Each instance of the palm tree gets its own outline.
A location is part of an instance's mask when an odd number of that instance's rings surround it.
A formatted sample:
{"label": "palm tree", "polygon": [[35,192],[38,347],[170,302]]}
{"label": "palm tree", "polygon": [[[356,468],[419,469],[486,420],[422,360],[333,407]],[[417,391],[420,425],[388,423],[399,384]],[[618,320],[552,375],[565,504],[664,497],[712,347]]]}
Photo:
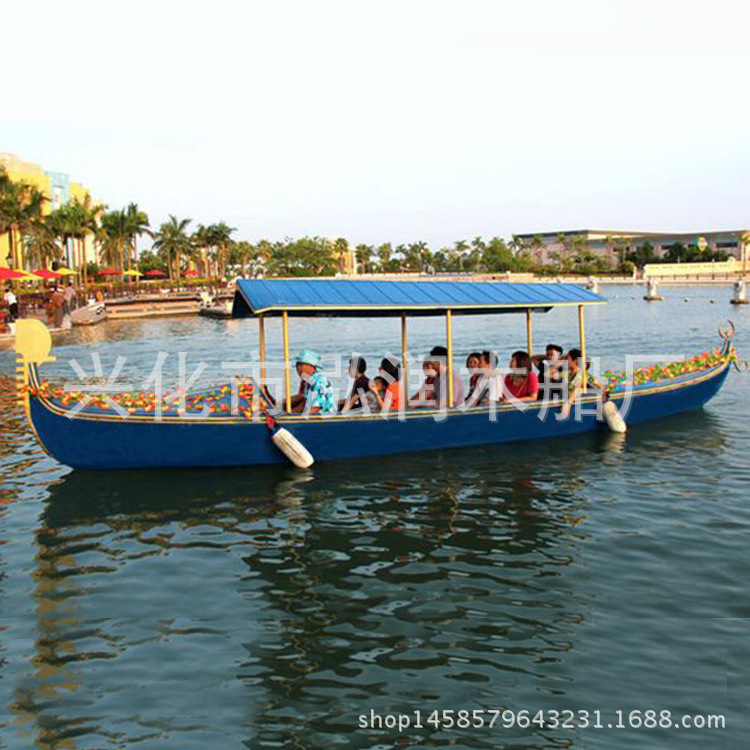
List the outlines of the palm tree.
{"label": "palm tree", "polygon": [[4,167],[0,167],[0,234],[9,233],[9,245],[12,258],[11,213],[11,204],[14,200],[15,184],[11,180]]}
{"label": "palm tree", "polygon": [[377,254],[381,267],[381,271],[385,269],[390,262],[392,254],[392,247],[391,243],[384,243],[379,246],[377,250]]}
{"label": "palm tree", "polygon": [[268,265],[272,258],[273,246],[269,240],[265,239],[261,239],[256,246],[258,253],[258,263],[260,270],[264,270]]}
{"label": "palm tree", "polygon": [[100,204],[92,204],[90,195],[86,194],[83,200],[75,199],[62,208],[65,218],[64,227],[73,241],[73,251],[75,259],[75,264],[79,273],[79,283],[85,286],[88,282],[85,243],[87,237],[90,233],[96,236],[99,226],[99,218],[104,210],[104,206]]}
{"label": "palm tree", "polygon": [[557,234],[557,243],[560,245],[561,249],[558,255],[561,268],[565,271],[570,270],[574,261],[572,257],[584,250],[588,250],[589,246],[587,238],[583,235],[562,232]]}
{"label": "palm tree", "polygon": [[148,216],[144,211],[141,211],[136,203],[130,203],[125,210],[125,214],[128,243],[128,270],[130,270],[134,261],[137,268],[138,260],[138,253],[137,240],[139,236],[145,234],[153,236],[150,230],[150,224]]}
{"label": "palm tree", "polygon": [[23,182],[12,181],[4,169],[0,169],[0,232],[8,234],[9,242],[9,253],[13,265],[22,264],[21,253],[17,253],[16,234],[20,239],[20,247],[23,248],[23,238],[35,223],[41,218],[43,205],[46,199],[42,192],[35,187]]}
{"label": "palm tree", "polygon": [[422,240],[411,245],[416,253],[418,258],[419,268],[420,272],[426,272],[432,264],[433,254],[428,245]]}
{"label": "palm tree", "polygon": [[535,261],[538,265],[542,265],[544,257],[544,243],[542,237],[539,235],[535,235],[530,244],[530,250],[534,257]]}
{"label": "palm tree", "polygon": [[469,259],[470,265],[475,272],[479,271],[487,246],[481,236],[476,236],[471,242],[471,250],[469,254]]}
{"label": "palm tree", "polygon": [[426,243],[422,242],[411,243],[405,247],[400,245],[404,265],[409,271],[423,271],[423,260],[425,252],[430,253]]}
{"label": "palm tree", "polygon": [[449,248],[442,248],[433,255],[432,263],[433,269],[437,272],[441,272],[449,269],[450,265],[449,258],[450,252],[451,252]]}
{"label": "palm tree", "polygon": [[222,221],[218,223],[205,226],[200,223],[192,236],[193,241],[200,252],[199,256],[205,268],[206,275],[212,275],[211,267],[213,264],[213,275],[218,277],[224,274],[229,251],[234,241],[231,236],[237,230]]}
{"label": "palm tree", "polygon": [[345,238],[341,237],[333,241],[333,248],[337,261],[338,272],[345,273],[350,270],[351,258],[349,244]]}
{"label": "palm tree", "polygon": [[83,239],[84,245],[82,254],[83,266],[83,281],[86,286],[88,283],[88,264],[85,255],[85,240],[87,235],[92,235],[95,241],[99,229],[101,218],[107,207],[103,204],[92,204],[90,196],[87,194],[83,204],[83,214],[81,223],[81,227],[83,231]]}
{"label": "palm tree", "polygon": [[453,252],[452,256],[457,262],[460,270],[464,270],[464,260],[469,251],[470,245],[464,240],[460,240],[455,242],[454,243]]}
{"label": "palm tree", "polygon": [[60,246],[55,253],[56,258],[60,260],[65,264],[69,262],[67,257],[68,251],[68,242],[72,235],[71,231],[69,213],[65,205],[56,209],[46,216],[44,221],[49,230],[53,235],[55,239],[60,241]]}
{"label": "palm tree", "polygon": [[210,227],[199,224],[197,228],[193,233],[191,238],[194,246],[194,260],[199,261],[202,269],[202,274],[207,277],[210,276],[209,261],[208,256],[213,240],[213,233]]}
{"label": "palm tree", "polygon": [[179,220],[174,215],[170,215],[169,220],[161,225],[158,231],[155,235],[154,248],[169,266],[170,281],[175,278],[179,281],[180,275],[181,259],[183,255],[188,255],[193,245],[191,238],[187,233],[187,227],[192,222],[190,218]]}
{"label": "palm tree", "polygon": [[373,247],[366,244],[358,244],[355,248],[355,257],[357,265],[361,268],[361,273],[367,273],[370,269],[370,261],[373,254]]}
{"label": "palm tree", "polygon": [[41,268],[50,266],[58,257],[58,247],[56,243],[57,235],[48,222],[46,216],[34,222],[28,229],[27,256],[26,261],[30,267]]}
{"label": "palm tree", "polygon": [[217,250],[217,257],[216,261],[217,267],[217,276],[224,276],[225,272],[225,267],[229,249],[234,242],[231,237],[231,234],[236,231],[236,228],[230,227],[222,221],[211,226],[213,243]]}
{"label": "palm tree", "polygon": [[124,250],[130,239],[128,219],[126,211],[122,210],[112,210],[102,214],[100,224],[96,233],[99,250],[100,261],[106,265],[120,268],[122,281],[124,270]]}
{"label": "palm tree", "polygon": [[257,248],[249,242],[245,241],[240,241],[233,243],[229,250],[228,257],[229,262],[234,265],[239,265],[241,268],[241,275],[245,278],[248,274],[248,267],[251,276],[254,276],[257,269],[258,262],[260,258],[260,254]]}
{"label": "palm tree", "polygon": [[90,200],[87,195],[87,199],[88,206],[77,200],[71,201],[66,207],[68,215],[68,224],[73,244],[72,249],[75,267],[78,272],[78,278],[79,284],[84,283],[85,250],[84,243],[88,228]]}

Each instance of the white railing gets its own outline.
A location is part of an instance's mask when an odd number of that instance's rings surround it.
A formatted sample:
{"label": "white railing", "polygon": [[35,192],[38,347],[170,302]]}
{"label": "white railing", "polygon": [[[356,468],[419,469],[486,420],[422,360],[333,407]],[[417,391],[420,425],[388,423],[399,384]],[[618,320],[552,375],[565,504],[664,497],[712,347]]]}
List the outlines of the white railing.
{"label": "white railing", "polygon": [[704,276],[728,275],[743,272],[743,264],[734,258],[730,258],[726,261],[671,263],[648,264],[644,265],[644,277]]}

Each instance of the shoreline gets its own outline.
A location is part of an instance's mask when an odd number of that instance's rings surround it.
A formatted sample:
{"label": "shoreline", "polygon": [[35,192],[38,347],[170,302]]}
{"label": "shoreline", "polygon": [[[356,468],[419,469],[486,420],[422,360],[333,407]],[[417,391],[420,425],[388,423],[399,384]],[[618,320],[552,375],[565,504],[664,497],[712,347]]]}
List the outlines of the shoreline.
{"label": "shoreline", "polygon": [[[211,304],[194,292],[176,290],[169,293],[154,296],[153,292],[105,300],[106,313],[100,317],[94,316],[85,322],[74,322],[72,329],[50,328],[51,334],[60,335],[77,327],[95,325],[107,321],[162,318],[167,317],[202,316],[216,319],[229,318],[231,295],[225,292],[216,296]],[[475,274],[453,275],[397,274],[371,274],[345,278],[364,280],[463,281],[489,281],[519,283],[543,283],[547,284],[568,283],[589,287],[594,283],[599,286],[647,288],[650,279],[634,279],[630,277],[534,277],[530,274]],[[659,288],[725,287],[730,291],[738,279],[669,279],[655,280]],[[5,348],[13,342],[14,335],[3,331],[0,335],[0,348]],[[46,323],[46,317],[32,314],[26,317],[38,318]],[[87,307],[83,306],[76,309],[83,312]]]}

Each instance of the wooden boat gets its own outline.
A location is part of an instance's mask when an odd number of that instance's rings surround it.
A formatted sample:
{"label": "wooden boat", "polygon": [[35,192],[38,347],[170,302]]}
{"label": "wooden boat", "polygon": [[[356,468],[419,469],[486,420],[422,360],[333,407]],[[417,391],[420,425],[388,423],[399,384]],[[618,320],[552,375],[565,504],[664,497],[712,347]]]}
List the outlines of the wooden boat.
{"label": "wooden boat", "polygon": [[[586,306],[606,303],[605,299],[579,286],[564,284],[518,284],[483,282],[313,280],[239,280],[231,314],[236,318],[251,317],[258,319],[262,380],[265,376],[265,319],[281,316],[285,357],[284,410],[275,419],[310,451],[316,461],[355,458],[537,439],[550,439],[605,428],[592,409],[579,419],[558,420],[559,408],[532,401],[523,412],[511,404],[467,408],[450,406],[443,412],[423,408],[383,414],[302,415],[290,413],[291,393],[289,343],[289,318],[319,316],[401,317],[403,362],[407,353],[407,319],[412,316],[440,315],[445,317],[449,368],[453,357],[452,318],[457,315],[521,313],[526,316],[527,348],[532,351],[532,315],[571,305],[578,309],[581,352],[586,356],[584,313]],[[34,432],[45,451],[67,466],[84,469],[251,466],[283,463],[287,460],[271,439],[265,418],[219,409],[206,418],[166,414],[157,422],[147,407],[133,407],[126,420],[104,409],[86,408],[72,416],[70,408],[49,394],[40,378],[39,367],[50,360],[50,335],[40,321],[19,321],[17,343],[19,396]],[[721,388],[734,358],[733,328],[721,331],[724,342],[708,365],[655,383],[650,380],[632,386],[630,394],[624,387],[615,387],[610,398],[619,409],[628,399],[627,424],[634,425],[704,406]],[[227,388],[197,394],[199,399],[219,404]],[[596,403],[599,393],[585,393],[581,403]],[[490,420],[490,407],[497,413]]]}

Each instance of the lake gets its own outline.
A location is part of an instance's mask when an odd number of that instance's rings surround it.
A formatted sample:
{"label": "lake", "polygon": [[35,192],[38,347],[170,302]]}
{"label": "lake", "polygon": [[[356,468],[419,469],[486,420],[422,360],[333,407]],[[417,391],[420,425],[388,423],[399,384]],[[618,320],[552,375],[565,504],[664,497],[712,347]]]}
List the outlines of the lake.
{"label": "lake", "polygon": [[[747,743],[750,694],[750,506],[750,410],[747,397],[750,375],[731,373],[721,393],[704,410],[633,429],[625,437],[601,433],[554,441],[315,465],[309,473],[291,468],[75,473],[42,454],[15,403],[11,352],[0,354],[0,748],[383,748],[413,746],[465,748],[741,748]],[[603,287],[612,303],[587,312],[587,346],[608,367],[623,363],[625,354],[696,354],[717,345],[716,326],[726,317],[736,320],[739,357],[750,355],[750,311],[729,305],[729,287],[663,287],[665,302],[644,303],[642,287]],[[101,324],[56,341],[57,364],[44,368],[50,379],[70,377],[70,358],[92,371],[91,352],[99,352],[106,374],[120,354],[128,358],[122,373],[135,381],[148,375],[159,350],[171,353],[165,370],[176,373],[176,352],[187,352],[189,366],[206,361],[206,381],[222,380],[221,361],[244,361],[258,344],[254,322],[177,318]],[[400,323],[391,320],[291,321],[292,348],[311,346],[328,355],[361,352],[373,365],[387,350],[400,352]],[[424,721],[433,710],[541,711],[601,711],[602,728],[527,726],[440,729]],[[457,364],[473,349],[495,348],[504,364],[514,348],[525,348],[524,320],[510,316],[456,318],[453,331]],[[616,728],[617,710],[696,715],[724,715],[726,729]],[[577,346],[577,314],[572,310],[535,316],[535,342]],[[442,319],[410,321],[410,349],[416,356],[445,341]],[[423,729],[360,728],[359,716],[409,714],[421,710]],[[280,354],[280,326],[268,325],[269,357]]]}

